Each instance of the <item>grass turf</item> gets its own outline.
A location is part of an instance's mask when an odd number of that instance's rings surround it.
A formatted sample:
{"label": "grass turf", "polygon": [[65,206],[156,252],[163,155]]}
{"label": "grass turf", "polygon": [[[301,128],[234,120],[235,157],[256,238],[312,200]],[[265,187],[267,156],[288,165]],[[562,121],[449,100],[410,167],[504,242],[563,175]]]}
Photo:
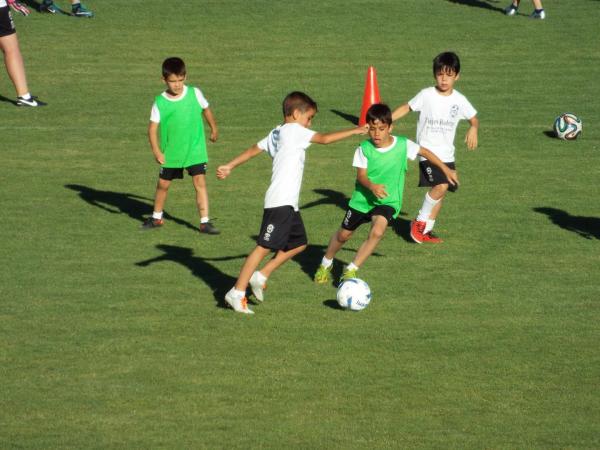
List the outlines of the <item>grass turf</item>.
{"label": "grass turf", "polygon": [[[0,276],[2,411],[0,415],[0,440],[4,448],[599,448],[598,325],[600,215],[594,194],[599,173],[599,104],[594,101],[600,69],[596,30],[600,15],[596,0],[546,1],[547,21],[527,20],[528,1],[516,18],[502,16],[503,2],[466,0],[346,2],[189,2],[170,7],[157,0],[88,3],[97,15],[93,20],[36,14],[15,18],[32,92],[50,105],[38,110],[14,108],[8,101],[0,102],[1,147],[4,158],[2,216],[4,266]],[[179,55],[188,62],[189,82],[201,86],[214,109],[221,131],[219,143],[209,146],[210,171],[262,137],[281,120],[280,101],[292,89],[305,90],[320,103],[314,129],[328,131],[349,126],[348,116],[358,115],[367,65],[376,66],[382,99],[395,107],[432,82],[431,58],[447,48],[459,53],[464,67],[457,87],[477,107],[481,121],[480,149],[470,154],[461,143],[465,125],[456,133],[461,190],[448,198],[436,230],[447,242],[440,246],[411,245],[406,228],[422,201],[423,191],[416,188],[417,165],[411,164],[402,215],[360,273],[373,288],[373,304],[357,315],[334,308],[335,288],[314,286],[311,279],[329,237],[339,224],[355,178],[350,160],[357,140],[309,148],[301,204],[311,244],[306,252],[272,276],[265,303],[251,319],[219,307],[220,298],[232,284],[258,230],[271,165],[266,157],[256,158],[223,182],[209,178],[211,209],[222,236],[201,236],[192,230],[197,221],[190,179],[174,184],[169,194],[167,226],[156,232],[139,232],[141,217],[151,211],[156,169],[145,136],[152,97],[161,91],[160,64],[166,56]],[[580,141],[565,143],[547,136],[554,117],[565,110],[582,116],[585,133]],[[365,233],[364,229],[338,256],[338,264],[349,262]],[[414,137],[416,114],[397,124],[396,131]],[[0,93],[6,101],[14,95],[9,80],[0,79]]]}

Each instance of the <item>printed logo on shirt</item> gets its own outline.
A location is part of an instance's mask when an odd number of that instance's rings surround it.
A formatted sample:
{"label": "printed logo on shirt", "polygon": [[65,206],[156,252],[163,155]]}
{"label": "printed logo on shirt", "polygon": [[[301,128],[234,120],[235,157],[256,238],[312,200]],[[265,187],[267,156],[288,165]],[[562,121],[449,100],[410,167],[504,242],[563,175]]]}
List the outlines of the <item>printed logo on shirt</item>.
{"label": "printed logo on shirt", "polygon": [[450,115],[450,117],[454,118],[457,117],[459,110],[459,106],[456,104],[455,104],[451,106]]}

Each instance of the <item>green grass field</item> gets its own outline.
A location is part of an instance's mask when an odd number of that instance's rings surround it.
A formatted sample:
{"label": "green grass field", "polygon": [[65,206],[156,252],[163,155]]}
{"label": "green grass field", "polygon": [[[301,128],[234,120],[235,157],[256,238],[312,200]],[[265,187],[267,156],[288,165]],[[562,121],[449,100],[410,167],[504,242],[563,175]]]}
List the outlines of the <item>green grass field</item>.
{"label": "green grass field", "polygon": [[[444,449],[600,449],[600,209],[598,198],[600,167],[599,40],[600,2],[595,0],[544,0],[548,20],[530,21],[531,3],[524,0],[518,17],[507,18],[501,13],[508,0],[246,1],[87,1],[97,17],[90,20],[37,14],[15,18],[32,92],[50,105],[42,109],[18,109],[10,102],[15,93],[5,71],[0,79],[0,149],[2,153],[2,269],[0,273],[0,449],[164,448],[365,449],[435,448]],[[461,55],[462,71],[457,87],[478,109],[481,122],[479,150],[467,153],[463,141],[466,123],[457,132],[460,191],[447,200],[435,230],[447,241],[439,246],[414,245],[408,236],[408,224],[420,206],[425,191],[416,187],[416,162],[409,169],[403,212],[360,274],[372,287],[373,301],[367,310],[354,314],[334,308],[335,288],[315,286],[311,280],[331,233],[338,227],[353,184],[352,154],[359,139],[309,148],[301,201],[310,244],[307,251],[272,276],[266,300],[251,318],[223,308],[221,298],[232,284],[260,226],[264,193],[270,178],[270,160],[264,155],[239,168],[224,182],[213,177],[216,167],[266,135],[281,120],[280,101],[290,90],[304,90],[320,103],[312,128],[326,132],[352,125],[346,118],[359,114],[367,66],[376,66],[382,100],[395,107],[432,83],[431,59],[448,48]],[[220,125],[220,141],[209,146],[211,214],[222,233],[219,237],[199,235],[191,179],[174,183],[168,197],[166,227],[141,233],[141,219],[151,212],[157,169],[145,137],[152,98],[161,91],[160,64],[165,57],[179,55],[188,63],[189,83],[202,86]],[[584,119],[583,138],[565,143],[548,136],[554,117],[569,110]],[[337,271],[350,260],[367,232],[364,228],[338,256]],[[396,124],[396,132],[414,138],[416,114]]]}

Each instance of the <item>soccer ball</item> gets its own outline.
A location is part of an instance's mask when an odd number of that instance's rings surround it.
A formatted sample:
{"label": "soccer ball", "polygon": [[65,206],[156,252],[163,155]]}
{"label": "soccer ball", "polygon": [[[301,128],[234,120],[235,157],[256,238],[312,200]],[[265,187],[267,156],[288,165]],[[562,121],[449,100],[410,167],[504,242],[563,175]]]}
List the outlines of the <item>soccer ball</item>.
{"label": "soccer ball", "polygon": [[554,124],[554,130],[556,135],[559,139],[566,140],[574,140],[581,134],[582,130],[582,122],[576,115],[569,113],[563,113],[555,119]]}
{"label": "soccer ball", "polygon": [[371,292],[367,283],[361,279],[355,278],[351,278],[342,282],[339,286],[337,292],[337,302],[342,308],[354,311],[358,311],[362,310],[368,306],[371,300]]}

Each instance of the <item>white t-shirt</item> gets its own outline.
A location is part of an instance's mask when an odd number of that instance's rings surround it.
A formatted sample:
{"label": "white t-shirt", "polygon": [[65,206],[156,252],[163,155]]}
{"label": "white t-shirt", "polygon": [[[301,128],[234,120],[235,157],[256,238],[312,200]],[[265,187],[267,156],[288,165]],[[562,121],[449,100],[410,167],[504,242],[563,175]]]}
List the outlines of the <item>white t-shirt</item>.
{"label": "white t-shirt", "polygon": [[[199,88],[194,87],[195,94],[198,101],[203,110],[209,107],[209,103],[208,102]],[[186,96],[189,86],[185,85],[182,93],[179,97],[174,97],[168,96],[166,92],[163,92],[161,95],[166,99],[172,102],[176,102],[182,100]],[[160,113],[155,101],[151,110],[150,121],[157,123],[160,123]]]}
{"label": "white t-shirt", "polygon": [[0,7],[4,7],[8,6],[6,0],[0,0]]}
{"label": "white t-shirt", "polygon": [[[441,95],[434,86],[422,90],[412,99],[408,103],[412,110],[420,112],[417,128],[417,135],[416,140],[421,146],[430,150],[444,162],[455,162],[455,151],[454,140],[458,122],[462,119],[470,120],[478,113],[464,95],[455,90],[448,96]],[[426,159],[420,157],[420,161]]]}
{"label": "white t-shirt", "polygon": [[266,152],[272,157],[273,161],[271,182],[265,196],[265,208],[271,208],[288,205],[293,207],[295,211],[299,210],[298,205],[305,160],[305,153],[315,132],[296,123],[286,123],[275,128],[263,139],[257,144],[260,149]]}
{"label": "white t-shirt", "polygon": [[[368,161],[363,152],[361,147],[359,146],[355,151],[353,162],[353,167],[366,169],[368,166]],[[416,157],[421,146],[410,140],[407,139],[407,159],[414,160]],[[382,148],[375,147],[376,150],[381,153],[386,153],[392,149],[396,145],[397,137],[392,135],[393,142],[390,146]]]}

